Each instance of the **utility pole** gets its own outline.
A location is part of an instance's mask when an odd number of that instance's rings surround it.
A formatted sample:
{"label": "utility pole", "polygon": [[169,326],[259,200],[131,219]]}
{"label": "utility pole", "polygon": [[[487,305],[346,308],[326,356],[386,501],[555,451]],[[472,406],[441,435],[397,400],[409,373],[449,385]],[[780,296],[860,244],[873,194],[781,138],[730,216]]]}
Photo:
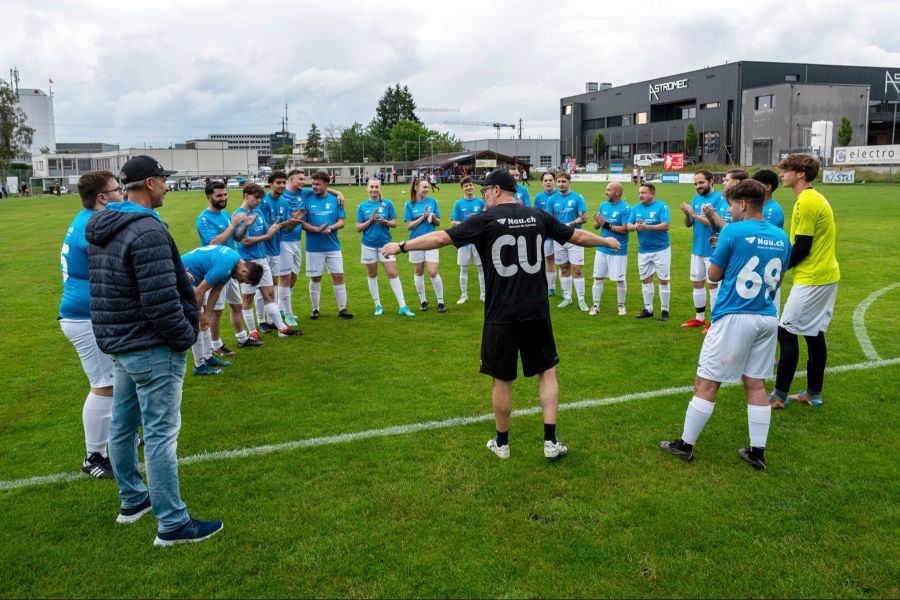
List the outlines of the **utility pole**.
{"label": "utility pole", "polygon": [[523,119],[519,117],[518,122],[518,139],[520,140],[522,139],[522,135]]}

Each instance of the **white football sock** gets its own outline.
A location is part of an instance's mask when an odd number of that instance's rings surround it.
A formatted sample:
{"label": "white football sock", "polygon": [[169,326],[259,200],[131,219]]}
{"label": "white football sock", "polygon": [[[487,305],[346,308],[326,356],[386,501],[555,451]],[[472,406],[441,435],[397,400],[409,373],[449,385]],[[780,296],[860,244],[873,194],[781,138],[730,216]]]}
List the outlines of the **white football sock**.
{"label": "white football sock", "polygon": [[580,302],[584,302],[585,292],[585,282],[583,277],[574,278],[574,286],[577,297]]}
{"label": "white football sock", "polygon": [[483,266],[476,266],[478,276],[480,291],[480,295],[484,296],[485,290],[485,280]]}
{"label": "white football sock", "polygon": [[243,318],[248,332],[256,331],[256,328],[254,320],[254,308],[248,309],[242,309]]}
{"label": "white football sock", "polygon": [[563,298],[571,298],[572,276],[564,276],[560,276],[561,287],[561,291]]}
{"label": "white football sock", "polygon": [[546,276],[549,289],[555,289],[557,275],[555,269],[550,272],[546,272]]}
{"label": "white football sock", "polygon": [[292,289],[289,287],[284,287],[280,286],[277,288],[280,301],[280,308],[284,311],[285,315],[293,315],[292,306]]}
{"label": "white football sock", "polygon": [[223,343],[220,337],[219,339],[217,339],[211,340],[211,345],[213,350],[217,350],[225,345]]}
{"label": "white football sock", "polygon": [[269,322],[266,316],[265,307],[265,303],[259,290],[258,289],[254,296],[254,304],[256,311],[257,323]]}
{"label": "white football sock", "polygon": [[88,454],[99,452],[102,456],[107,456],[106,448],[109,436],[109,424],[112,411],[113,397],[104,397],[89,391],[84,404],[82,414],[86,448]]}
{"label": "white football sock", "polygon": [[464,267],[460,267],[460,271],[459,280],[460,284],[461,296],[467,296],[468,274],[468,266]]}
{"label": "white football sock", "polygon": [[204,340],[201,332],[197,337],[194,343],[191,347],[195,367],[201,367],[205,362]]}
{"label": "white football sock", "polygon": [[426,301],[425,288],[424,275],[414,275],[414,280],[415,288],[417,292],[420,302],[421,303]]}
{"label": "white football sock", "polygon": [[373,300],[375,304],[380,304],[380,297],[378,285],[378,281],[377,277],[368,277],[367,280],[369,290]]}
{"label": "white football sock", "polygon": [[715,403],[708,401],[697,396],[694,396],[688,406],[686,413],[683,433],[681,437],[683,441],[691,445],[695,444],[702,430],[711,416],[715,407]]}
{"label": "white football sock", "polygon": [[644,303],[644,307],[648,312],[653,312],[654,288],[652,282],[650,283],[642,283],[642,294]]}
{"label": "white football sock", "polygon": [[594,279],[592,290],[592,298],[594,306],[599,306],[602,293],[604,285],[604,280],[600,280]]}
{"label": "white football sock", "polygon": [[670,285],[659,285],[659,291],[661,303],[661,310],[669,311],[670,294],[671,292]]}
{"label": "white football sock", "polygon": [[235,333],[237,339],[239,343],[244,343],[249,338],[248,333],[245,329]]}
{"label": "white football sock", "polygon": [[321,285],[321,281],[316,281],[310,280],[309,285],[309,292],[313,311],[314,310],[318,310],[320,306]]}
{"label": "white football sock", "polygon": [[715,288],[710,288],[709,292],[710,298],[710,314],[715,306],[719,289],[718,286]]}
{"label": "white football sock", "polygon": [[203,338],[203,356],[204,360],[211,358],[213,349],[211,334],[211,331],[208,329],[199,332],[198,338]]}
{"label": "white football sock", "polygon": [[282,330],[287,327],[282,318],[279,310],[275,303],[271,302],[264,305],[264,309],[270,321],[275,325],[278,330]]}
{"label": "white football sock", "polygon": [[706,292],[704,288],[694,288],[692,293],[694,305],[696,310],[696,320],[704,320],[705,316]]}
{"label": "white football sock", "polygon": [[406,304],[402,287],[399,277],[395,277],[388,280],[390,285],[400,307],[406,306]]}
{"label": "white football sock", "polygon": [[750,439],[750,446],[757,448],[765,448],[771,419],[771,406],[757,406],[748,404],[747,406],[749,435]]}
{"label": "white football sock", "polygon": [[441,277],[439,274],[431,279],[432,284],[437,297],[438,304],[444,304],[443,286]]}
{"label": "white football sock", "polygon": [[624,305],[625,303],[627,291],[627,285],[625,280],[616,282],[617,288],[617,299],[619,305]]}
{"label": "white football sock", "polygon": [[333,288],[335,295],[336,302],[339,310],[345,310],[347,303],[347,299],[346,284],[342,284],[338,285],[333,285]]}

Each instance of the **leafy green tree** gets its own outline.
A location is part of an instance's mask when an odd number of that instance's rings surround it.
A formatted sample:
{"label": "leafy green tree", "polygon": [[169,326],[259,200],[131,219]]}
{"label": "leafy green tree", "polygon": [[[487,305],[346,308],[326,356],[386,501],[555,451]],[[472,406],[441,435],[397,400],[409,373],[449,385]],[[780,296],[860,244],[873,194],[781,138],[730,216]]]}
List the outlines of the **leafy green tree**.
{"label": "leafy green tree", "polygon": [[696,156],[696,152],[699,140],[699,137],[693,122],[689,122],[686,127],[684,143],[685,150],[689,156]]}
{"label": "leafy green tree", "polygon": [[275,149],[274,154],[292,154],[293,150],[293,146],[291,145],[285,145]]}
{"label": "leafy green tree", "polygon": [[448,132],[441,132],[431,131],[430,144],[429,150],[433,149],[434,153],[441,153],[458,152],[464,150],[463,141]]}
{"label": "leafy green tree", "polygon": [[604,159],[607,149],[607,143],[603,134],[602,131],[598,131],[593,141],[593,150],[595,159],[599,161]]}
{"label": "leafy green tree", "polygon": [[304,148],[304,153],[305,157],[310,158],[317,159],[322,157],[321,133],[315,123],[312,124],[307,136]]}
{"label": "leafy green tree", "polygon": [[369,126],[369,132],[375,137],[382,140],[388,140],[392,127],[402,121],[421,122],[415,113],[416,105],[408,86],[401,87],[398,82],[394,87],[388,87],[378,102],[376,107],[375,116]]}
{"label": "leafy green tree", "polygon": [[369,141],[366,131],[360,123],[355,122],[349,127],[344,129],[340,135],[340,160],[350,162],[362,162],[365,156],[369,152],[371,148],[366,147]]}
{"label": "leafy green tree", "polygon": [[0,168],[6,169],[15,158],[24,154],[30,146],[33,139],[34,129],[27,125],[27,118],[24,112],[19,108],[17,96],[8,83],[0,81]]}
{"label": "leafy green tree", "polygon": [[850,120],[845,116],[841,118],[840,124],[837,135],[838,146],[848,146],[851,142],[853,134],[853,126]]}

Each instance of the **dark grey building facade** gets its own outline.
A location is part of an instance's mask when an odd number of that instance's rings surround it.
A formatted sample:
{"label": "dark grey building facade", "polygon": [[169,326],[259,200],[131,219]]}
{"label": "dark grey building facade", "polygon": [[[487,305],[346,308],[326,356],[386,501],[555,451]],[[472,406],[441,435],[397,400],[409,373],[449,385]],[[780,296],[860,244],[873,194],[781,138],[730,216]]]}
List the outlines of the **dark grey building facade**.
{"label": "dark grey building facade", "polygon": [[[900,68],[870,67],[741,61],[566,97],[560,100],[560,151],[563,158],[574,157],[580,165],[590,162],[629,162],[636,153],[683,152],[687,125],[692,122],[698,134],[697,161],[735,163],[752,161],[754,141],[761,142],[753,125],[760,113],[778,111],[787,113],[781,134],[773,137],[771,130],[765,132],[773,162],[781,151],[802,149],[809,125],[806,120],[833,120],[835,135],[841,116],[849,117],[854,128],[853,142],[864,145],[889,144],[896,139],[896,110],[900,97]],[[854,86],[852,90],[819,92],[813,87],[799,88],[775,95],[770,89],[757,94],[752,90],[785,84]],[[594,156],[593,140],[601,130],[609,147],[605,156]],[[761,143],[757,143],[757,157],[762,158]],[[804,115],[803,123],[794,117]],[[784,104],[789,98],[791,104],[785,109]]]}

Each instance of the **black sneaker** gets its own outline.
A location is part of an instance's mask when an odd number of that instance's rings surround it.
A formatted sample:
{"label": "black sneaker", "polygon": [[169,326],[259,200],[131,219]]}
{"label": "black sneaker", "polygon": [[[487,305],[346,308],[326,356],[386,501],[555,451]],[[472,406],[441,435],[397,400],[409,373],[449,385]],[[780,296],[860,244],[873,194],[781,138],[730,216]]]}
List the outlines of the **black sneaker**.
{"label": "black sneaker", "polygon": [[223,523],[220,521],[203,521],[196,519],[190,519],[187,523],[174,531],[162,533],[158,533],[154,541],[154,546],[169,546],[182,543],[192,543],[202,541],[211,537],[223,529]]}
{"label": "black sneaker", "polygon": [[763,454],[763,450],[758,448],[740,448],[738,451],[739,456],[757,470],[767,470],[767,465]]}
{"label": "black sneaker", "polygon": [[680,458],[685,461],[691,461],[693,458],[693,446],[686,444],[681,438],[674,441],[662,441],[658,444],[660,448]]}
{"label": "black sneaker", "polygon": [[645,318],[649,318],[653,316],[653,311],[648,311],[645,307],[640,313],[636,315],[634,315],[634,318],[641,319]]}
{"label": "black sneaker", "polygon": [[264,321],[258,324],[258,331],[262,333],[270,333],[278,331],[277,328]]}
{"label": "black sneaker", "polygon": [[345,307],[344,309],[340,309],[338,315],[341,318],[347,319],[351,319],[353,318],[353,314],[349,312]]}
{"label": "black sneaker", "polygon": [[238,346],[242,348],[251,347],[260,347],[266,344],[261,340],[248,336],[248,337],[244,342],[239,341]]}
{"label": "black sneaker", "polygon": [[315,320],[319,318],[319,310],[317,309],[313,309],[310,315],[310,319]]}
{"label": "black sneaker", "polygon": [[152,507],[149,495],[145,500],[136,506],[128,508],[121,507],[115,522],[122,524],[130,524],[135,522],[141,518],[145,514],[150,511]]}
{"label": "black sneaker", "polygon": [[443,313],[447,312],[447,310],[445,304],[441,303],[438,304],[438,309],[437,309],[439,313]]}
{"label": "black sneaker", "polygon": [[427,311],[428,309],[428,303],[427,301],[423,301],[420,305],[420,310],[423,311]]}
{"label": "black sneaker", "polygon": [[668,321],[669,317],[669,313],[668,310],[661,310],[660,316],[659,319],[661,321]]}
{"label": "black sneaker", "polygon": [[225,357],[233,357],[237,355],[237,353],[229,349],[224,345],[219,348],[214,350],[213,349],[213,354],[218,356]]}
{"label": "black sneaker", "polygon": [[99,452],[95,452],[85,457],[82,468],[82,472],[92,477],[103,479],[113,479],[114,475],[109,458],[103,456]]}

